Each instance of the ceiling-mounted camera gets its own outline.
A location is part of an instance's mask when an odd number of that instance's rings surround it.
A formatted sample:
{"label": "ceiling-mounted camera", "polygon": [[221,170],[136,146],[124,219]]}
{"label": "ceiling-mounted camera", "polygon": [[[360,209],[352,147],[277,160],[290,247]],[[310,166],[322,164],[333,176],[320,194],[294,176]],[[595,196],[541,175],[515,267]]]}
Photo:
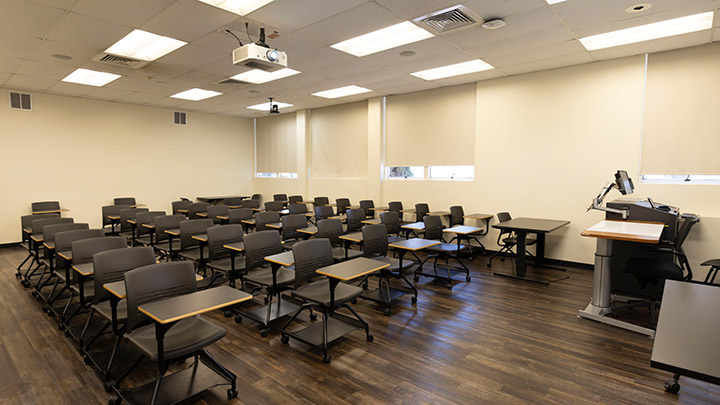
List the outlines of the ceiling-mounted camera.
{"label": "ceiling-mounted camera", "polygon": [[270,103],[270,108],[269,113],[272,114],[279,114],[279,108],[277,104],[273,104],[273,98],[269,97]]}

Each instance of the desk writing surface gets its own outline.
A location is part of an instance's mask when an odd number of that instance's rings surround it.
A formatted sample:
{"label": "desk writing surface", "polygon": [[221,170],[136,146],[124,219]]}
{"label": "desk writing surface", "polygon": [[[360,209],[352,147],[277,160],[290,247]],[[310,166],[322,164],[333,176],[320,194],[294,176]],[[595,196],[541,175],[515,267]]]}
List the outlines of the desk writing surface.
{"label": "desk writing surface", "polygon": [[224,285],[217,287],[208,289],[144,304],[138,307],[138,309],[152,319],[163,324],[169,323],[245,301],[251,299],[252,295]]}
{"label": "desk writing surface", "polygon": [[57,252],[57,255],[61,257],[67,261],[72,261],[72,252],[71,250],[67,250],[69,251]]}
{"label": "desk writing surface", "polygon": [[218,215],[217,218],[223,220],[229,220],[229,216],[227,215]]}
{"label": "desk writing surface", "polygon": [[[668,280],[665,285],[652,353],[651,366],[674,372],[683,370],[703,374],[697,377],[716,384],[720,383],[720,351],[718,347],[720,340],[720,317],[717,312],[720,307],[720,287],[716,286]],[[691,373],[681,373],[692,377]]]}
{"label": "desk writing surface", "polygon": [[491,214],[475,213],[474,213],[473,214],[465,215],[464,214],[464,218],[474,219],[483,220],[491,218],[495,215]]}
{"label": "desk writing surface", "polygon": [[418,238],[412,238],[412,239],[396,241],[388,244],[389,247],[402,249],[414,251],[424,249],[428,247],[439,245],[442,243],[440,241],[430,240]]}
{"label": "desk writing surface", "polygon": [[516,230],[537,233],[548,233],[557,229],[570,223],[570,221],[562,220],[543,219],[519,217],[511,220],[492,225],[496,229]]}
{"label": "desk writing surface", "polygon": [[142,226],[146,228],[153,229],[155,229],[155,225],[153,224],[143,223]]}
{"label": "desk writing surface", "polygon": [[255,225],[255,219],[244,219],[246,220],[241,220],[242,223],[250,225]]}
{"label": "desk writing surface", "polygon": [[72,266],[73,269],[78,273],[84,276],[89,276],[94,274],[94,267],[93,263],[86,263],[82,264],[77,264]]}
{"label": "desk writing surface", "polygon": [[273,223],[269,223],[265,225],[269,228],[277,229],[281,229],[282,227],[282,222],[275,222]]}
{"label": "desk writing surface", "polygon": [[167,234],[175,236],[179,236],[180,234],[180,230],[178,229],[168,229],[164,231]]}
{"label": "desk writing surface", "polygon": [[31,234],[32,232],[32,228],[30,227],[24,227],[26,228],[22,228],[22,230],[24,233]]}
{"label": "desk writing surface", "polygon": [[222,246],[227,249],[236,251],[240,252],[244,251],[244,242],[235,242],[231,243],[225,244]]}
{"label": "desk writing surface", "polygon": [[44,241],[44,239],[43,235],[32,235],[31,238],[34,241],[38,243],[40,243]]}
{"label": "desk writing surface", "polygon": [[43,244],[46,248],[51,250],[56,248],[54,242],[43,242]]}
{"label": "desk writing surface", "polygon": [[362,232],[355,232],[348,234],[339,236],[340,239],[348,241],[353,242],[359,243],[363,241],[363,237]]}
{"label": "desk writing surface", "polygon": [[425,229],[425,226],[423,222],[416,222],[414,223],[406,224],[401,226],[401,228],[406,229],[412,230],[416,230],[420,231]]}
{"label": "desk writing surface", "polygon": [[[104,284],[102,287],[118,298],[122,299],[126,298],[126,292],[124,280],[120,280],[118,281]],[[202,280],[203,276],[196,274],[196,282]]]}
{"label": "desk writing surface", "polygon": [[120,220],[121,218],[121,216],[117,215],[108,215],[107,218],[113,220]]}
{"label": "desk writing surface", "polygon": [[298,232],[312,235],[316,234],[318,231],[316,226],[309,226],[311,227],[301,228],[297,230]]}
{"label": "desk writing surface", "polygon": [[284,252],[265,257],[264,259],[269,262],[278,264],[282,266],[292,266],[294,263],[294,255],[292,251]]}
{"label": "desk writing surface", "polygon": [[195,214],[199,217],[203,217],[204,218],[208,216],[209,215],[205,212],[198,212]]}
{"label": "desk writing surface", "polygon": [[131,224],[135,224],[136,226],[137,222],[135,219],[134,219],[128,219],[125,221]]}
{"label": "desk writing surface", "polygon": [[414,213],[417,211],[414,209],[403,209],[399,211],[402,213]]}
{"label": "desk writing surface", "polygon": [[135,208],[148,206],[145,204],[137,203],[139,204],[134,204],[128,206],[131,208]]}
{"label": "desk writing surface", "polygon": [[660,223],[654,223],[627,221],[623,221],[603,220],[582,232],[581,236],[590,237],[637,242],[650,243],[658,243],[661,235],[664,229],[664,224]]}
{"label": "desk writing surface", "polygon": [[483,231],[485,229],[480,227],[471,226],[457,225],[459,226],[454,226],[450,228],[443,229],[443,232],[460,234],[465,235]]}
{"label": "desk writing surface", "polygon": [[432,211],[434,212],[429,212],[428,215],[441,216],[450,216],[451,214],[451,212],[447,211]]}
{"label": "desk writing surface", "polygon": [[321,268],[315,271],[319,274],[329,277],[345,281],[354,279],[387,267],[391,264],[364,257],[360,257],[358,258],[342,262]]}
{"label": "desk writing surface", "polygon": [[382,224],[381,219],[365,219],[367,220],[362,220],[361,223],[366,224],[372,225],[375,224]]}
{"label": "desk writing surface", "polygon": [[42,214],[55,213],[67,212],[70,210],[68,209],[55,209],[57,210],[52,210],[34,211],[31,213],[34,215]]}
{"label": "desk writing surface", "polygon": [[177,209],[178,212],[183,213],[187,213],[190,211],[187,209]]}
{"label": "desk writing surface", "polygon": [[191,236],[191,238],[202,242],[206,242],[208,241],[208,237],[207,234],[198,234],[200,235],[195,235]]}
{"label": "desk writing surface", "polygon": [[385,206],[381,207],[373,207],[369,208],[369,210],[374,211],[385,211],[389,210],[389,207]]}

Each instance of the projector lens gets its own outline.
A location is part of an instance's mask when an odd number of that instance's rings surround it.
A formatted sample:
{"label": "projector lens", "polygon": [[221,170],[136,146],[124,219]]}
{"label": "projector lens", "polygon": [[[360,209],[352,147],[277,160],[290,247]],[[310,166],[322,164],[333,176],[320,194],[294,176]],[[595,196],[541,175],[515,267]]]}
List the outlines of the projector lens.
{"label": "projector lens", "polygon": [[268,60],[274,62],[278,60],[278,55],[277,51],[273,50],[269,50],[266,55],[267,55]]}

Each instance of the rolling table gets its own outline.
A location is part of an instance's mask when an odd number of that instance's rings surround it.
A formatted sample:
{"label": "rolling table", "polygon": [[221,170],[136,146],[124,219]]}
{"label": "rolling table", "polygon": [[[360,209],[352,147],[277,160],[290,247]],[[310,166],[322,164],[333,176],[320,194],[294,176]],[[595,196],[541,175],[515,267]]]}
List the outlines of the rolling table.
{"label": "rolling table", "polygon": [[582,232],[581,236],[597,238],[594,268],[594,278],[592,300],[584,310],[579,310],[578,316],[647,335],[651,337],[655,336],[654,330],[629,323],[607,316],[613,313],[612,305],[611,282],[611,265],[613,240],[617,240],[653,244],[658,244],[664,228],[664,223],[656,223],[625,221],[603,220]]}
{"label": "rolling table", "polygon": [[674,373],[673,379],[665,383],[666,390],[676,394],[680,388],[679,377],[683,375],[720,386],[720,350],[716,347],[720,341],[720,318],[717,313],[720,306],[720,286],[714,285],[666,280],[651,359],[651,366]]}
{"label": "rolling table", "polygon": [[[530,218],[519,217],[493,225],[493,228],[514,232],[517,240],[516,247],[516,275],[494,272],[495,275],[523,280],[548,285],[550,281],[531,278],[525,276],[527,268],[526,255],[526,239],[528,233],[532,233],[537,234],[537,238],[535,262],[535,267],[542,267],[565,271],[565,269],[544,265],[545,253],[545,235],[562,227],[568,225],[571,221]],[[556,281],[568,278],[564,277]]]}

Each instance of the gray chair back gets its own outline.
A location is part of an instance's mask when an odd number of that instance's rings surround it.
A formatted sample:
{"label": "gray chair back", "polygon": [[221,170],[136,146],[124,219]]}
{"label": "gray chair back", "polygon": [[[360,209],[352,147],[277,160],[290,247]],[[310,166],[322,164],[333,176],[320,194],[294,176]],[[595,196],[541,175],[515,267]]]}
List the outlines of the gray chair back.
{"label": "gray chair back", "polygon": [[227,198],[223,200],[223,205],[229,206],[240,207],[243,199],[238,197],[235,197],[231,198]]}
{"label": "gray chair back", "polygon": [[289,213],[292,214],[306,214],[308,211],[307,206],[306,204],[298,203],[291,203],[288,208]]}
{"label": "gray chair back", "polygon": [[366,218],[367,217],[374,217],[374,211],[370,209],[374,207],[374,202],[371,200],[363,200],[359,201],[360,208],[364,210]]}
{"label": "gray chair back", "polygon": [[328,239],[313,239],[299,242],[293,246],[293,250],[295,273],[295,281],[294,286],[297,288],[308,281],[319,276],[316,270],[334,264],[332,251],[332,247]]}
{"label": "gray chair back", "polygon": [[199,241],[192,238],[192,236],[206,233],[207,229],[214,225],[213,220],[208,218],[203,219],[192,219],[183,221],[179,223],[180,235],[180,250],[182,251],[199,246]]}
{"label": "gray chair back", "polygon": [[291,195],[293,196],[289,196],[289,204],[296,204],[301,203],[303,202],[303,198],[302,195]]}
{"label": "gray chair back", "polygon": [[229,224],[241,224],[241,221],[251,219],[253,218],[253,212],[251,208],[239,208],[237,209],[230,209],[228,213],[229,219]]}
{"label": "gray chair back", "polygon": [[288,199],[287,194],[274,194],[273,197],[273,201],[280,202],[284,202],[288,201]]}
{"label": "gray chair back", "polygon": [[280,201],[268,201],[270,202],[265,202],[264,206],[266,211],[281,211],[283,208],[283,203]]}
{"label": "gray chair back", "polygon": [[139,312],[138,307],[144,304],[162,299],[195,292],[197,288],[193,264],[188,261],[178,261],[147,265],[124,273],[127,298],[127,332],[129,333],[137,326],[147,318]]}
{"label": "gray chair back", "polygon": [[262,231],[270,229],[265,225],[272,223],[280,222],[280,216],[279,212],[275,211],[269,211],[267,212],[260,212],[255,214],[255,229],[258,231]]}
{"label": "gray chair back", "polygon": [[462,206],[451,206],[450,209],[451,216],[450,217],[450,225],[451,227],[457,225],[464,225],[464,210]]}
{"label": "gray chair back", "polygon": [[337,199],[336,200],[337,215],[345,214],[348,208],[351,204],[349,199],[347,198],[339,198]]}
{"label": "gray chair back", "polygon": [[442,231],[443,227],[441,217],[433,215],[428,215],[423,218],[423,222],[425,226],[424,235],[424,239],[437,240],[442,240]]}
{"label": "gray chair back", "polygon": [[343,242],[339,237],[344,234],[344,232],[341,219],[333,218],[331,219],[325,219],[317,221],[317,238],[324,238],[329,240],[333,246],[342,246]]}
{"label": "gray chair back", "polygon": [[56,234],[64,231],[81,230],[89,229],[89,225],[86,223],[60,223],[62,224],[47,225],[43,227],[43,242],[54,242]]}
{"label": "gray chair back", "polygon": [[273,230],[267,230],[265,231],[260,231],[245,235],[243,239],[245,248],[246,270],[249,271],[256,268],[264,266],[269,263],[264,258],[271,255],[277,254],[282,252],[281,237],[279,233]]}
{"label": "gray chair back", "polygon": [[32,231],[32,235],[42,235],[44,227],[49,225],[64,224],[73,223],[75,219],[71,218],[55,217],[53,218],[37,219],[32,221],[31,224]]}
{"label": "gray chair back", "polygon": [[109,250],[95,253],[92,258],[94,270],[94,303],[97,304],[108,299],[110,293],[102,287],[105,284],[123,280],[125,272],[144,266],[155,264],[155,257],[153,247],[133,247],[135,248]]}
{"label": "gray chair back", "polygon": [[208,237],[209,261],[218,260],[230,256],[230,251],[222,246],[229,243],[241,242],[243,241],[244,233],[242,225],[230,224],[232,225],[216,226],[208,228],[206,232]]}
{"label": "gray chair back", "polygon": [[102,237],[78,240],[74,241],[71,245],[73,265],[83,264],[92,262],[92,258],[94,254],[104,251],[116,249],[128,249],[127,240],[124,236],[115,236],[113,237]]}
{"label": "gray chair back", "polygon": [[364,225],[361,221],[365,219],[365,213],[363,209],[350,209],[346,211],[347,213],[347,217],[346,221],[347,225],[347,233],[355,232],[359,231]]}
{"label": "gray chair back", "polygon": [[402,221],[403,216],[402,209],[403,211],[403,206],[402,202],[398,201],[393,201],[388,203],[388,211],[393,212],[397,212],[399,217],[399,220]]}
{"label": "gray chair back", "polygon": [[183,214],[178,211],[181,210],[188,210],[191,203],[191,201],[183,200],[179,201],[174,201],[170,204],[172,204],[172,211],[173,215],[181,214]]}
{"label": "gray chair back", "polygon": [[59,210],[60,208],[60,203],[57,201],[42,201],[40,202],[31,202],[31,208],[32,212],[44,211]]}
{"label": "gray chair back", "polygon": [[29,236],[23,230],[27,228],[32,229],[32,221],[34,220],[43,219],[58,218],[61,216],[60,213],[50,213],[46,214],[27,215],[21,216],[21,239],[23,242],[27,240]]}
{"label": "gray chair back", "polygon": [[281,220],[282,226],[281,230],[282,234],[282,240],[288,240],[293,239],[298,240],[302,239],[304,235],[297,230],[307,227],[307,217],[302,214],[290,214],[282,217]]}
{"label": "gray chair back", "polygon": [[168,235],[165,230],[175,229],[179,229],[180,225],[180,222],[187,220],[187,216],[179,214],[177,215],[158,216],[154,218],[155,224],[155,241],[158,242],[163,241],[168,239]]}
{"label": "gray chair back", "polygon": [[256,209],[260,207],[260,200],[258,199],[246,199],[241,202],[241,204],[242,208],[246,208],[250,209],[254,208]]}
{"label": "gray chair back", "polygon": [[149,208],[129,208],[120,211],[120,231],[124,233],[125,232],[132,232],[132,225],[127,220],[136,219],[137,213],[142,213],[149,212]]}
{"label": "gray chair back", "polygon": [[212,219],[215,224],[220,224],[223,222],[216,217],[221,216],[225,216],[229,215],[229,205],[216,205],[214,206],[209,206],[207,209],[207,214],[209,219]]}
{"label": "gray chair back", "polygon": [[329,199],[328,197],[324,197],[320,196],[322,197],[314,197],[313,203],[314,201],[314,207],[329,205]]}
{"label": "gray chair back", "polygon": [[155,218],[166,215],[165,211],[148,211],[137,213],[136,218],[136,236],[141,236],[147,234],[149,234],[153,232],[151,228],[148,228],[142,225],[146,224],[150,225],[155,223]]}
{"label": "gray chair back", "polygon": [[322,220],[332,216],[334,216],[333,208],[327,205],[322,205],[320,206],[315,206],[314,208],[316,220]]}
{"label": "gray chair back", "polygon": [[188,207],[188,218],[191,219],[196,219],[201,218],[196,214],[207,212],[209,205],[207,202],[199,202],[197,203],[191,203]]}
{"label": "gray chair back", "polygon": [[114,205],[136,205],[136,199],[133,197],[123,197],[119,198],[114,198]]}
{"label": "gray chair back", "polygon": [[253,200],[261,201],[262,199],[262,195],[260,194],[253,194],[251,197],[252,201]]}
{"label": "gray chair back", "polygon": [[402,230],[400,220],[400,213],[396,211],[388,211],[380,213],[381,222],[386,228],[387,234],[395,234],[399,235]]}
{"label": "gray chair back", "polygon": [[386,228],[383,224],[377,224],[373,225],[367,225],[362,228],[363,240],[363,256],[368,257],[381,257],[387,255],[388,245],[388,238]]}
{"label": "gray chair back", "polygon": [[82,229],[80,230],[75,230],[59,232],[55,236],[55,242],[56,252],[70,251],[73,242],[85,239],[98,238],[105,236],[103,229]]}
{"label": "gray chair back", "polygon": [[415,203],[416,217],[416,222],[422,222],[424,217],[429,214],[429,205],[426,203],[417,203],[416,205]]}
{"label": "gray chair back", "polygon": [[120,215],[120,211],[124,209],[128,209],[131,207],[128,205],[110,205],[101,207],[102,219],[102,226],[111,225],[112,221],[107,216],[114,215]]}

